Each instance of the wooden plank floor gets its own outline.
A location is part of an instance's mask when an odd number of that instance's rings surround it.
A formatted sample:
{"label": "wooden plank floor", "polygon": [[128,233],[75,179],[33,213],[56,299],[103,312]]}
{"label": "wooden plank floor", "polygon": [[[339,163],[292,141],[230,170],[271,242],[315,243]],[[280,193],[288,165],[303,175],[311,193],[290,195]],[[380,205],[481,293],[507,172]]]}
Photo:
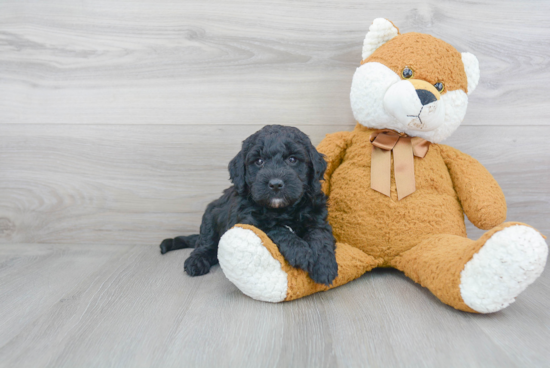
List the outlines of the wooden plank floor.
{"label": "wooden plank floor", "polygon": [[506,310],[491,315],[475,315],[457,311],[442,304],[426,290],[394,270],[377,270],[339,288],[292,302],[277,304],[259,302],[246,297],[227,280],[218,265],[206,276],[192,278],[183,274],[182,264],[190,249],[161,255],[154,246],[17,245],[0,247],[0,367],[362,367],[541,367],[550,365],[550,310],[547,303],[550,290],[550,274],[548,270]]}

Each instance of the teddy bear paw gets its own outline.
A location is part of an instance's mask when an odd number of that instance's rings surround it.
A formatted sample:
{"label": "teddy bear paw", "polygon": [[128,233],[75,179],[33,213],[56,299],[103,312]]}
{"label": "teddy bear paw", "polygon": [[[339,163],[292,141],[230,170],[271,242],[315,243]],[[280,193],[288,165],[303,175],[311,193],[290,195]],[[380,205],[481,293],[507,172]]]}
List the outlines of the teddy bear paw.
{"label": "teddy bear paw", "polygon": [[512,303],[516,297],[540,276],[545,266],[548,253],[548,247],[542,236],[531,227],[520,225],[514,225],[494,233],[466,265],[461,273],[461,281],[460,285],[461,295],[465,303],[471,308],[480,313],[492,313],[503,309]]}
{"label": "teddy bear paw", "polygon": [[218,251],[218,259],[225,276],[239,289],[246,295],[257,300],[269,302],[281,302],[286,298],[288,286],[287,274],[283,270],[279,261],[274,258],[264,246],[261,239],[252,230],[236,227],[227,231],[220,239]]}

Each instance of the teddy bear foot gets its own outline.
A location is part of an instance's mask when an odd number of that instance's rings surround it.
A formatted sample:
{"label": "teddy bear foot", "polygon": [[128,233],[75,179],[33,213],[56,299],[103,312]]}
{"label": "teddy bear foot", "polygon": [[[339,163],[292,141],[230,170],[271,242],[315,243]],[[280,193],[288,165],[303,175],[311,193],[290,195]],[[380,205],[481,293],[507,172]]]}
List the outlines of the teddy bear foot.
{"label": "teddy bear foot", "polygon": [[254,299],[269,302],[280,302],[286,299],[288,286],[287,273],[283,270],[279,261],[275,259],[264,245],[262,239],[251,230],[238,227],[234,227],[226,232],[220,239],[218,251],[218,260],[225,275],[233,284],[245,294]]}
{"label": "teddy bear foot", "polygon": [[501,310],[514,302],[516,297],[540,276],[545,266],[548,253],[548,247],[543,238],[537,231],[530,227],[521,225],[515,225],[503,229],[492,235],[481,248],[465,266],[461,274],[460,290],[462,298],[469,307],[480,313],[491,313]]}

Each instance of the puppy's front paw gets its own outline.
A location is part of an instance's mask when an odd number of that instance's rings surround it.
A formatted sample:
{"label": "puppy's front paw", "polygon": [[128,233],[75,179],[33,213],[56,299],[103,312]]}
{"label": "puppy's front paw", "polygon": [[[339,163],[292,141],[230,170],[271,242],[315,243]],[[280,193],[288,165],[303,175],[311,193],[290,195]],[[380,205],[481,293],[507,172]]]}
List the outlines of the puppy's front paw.
{"label": "puppy's front paw", "polygon": [[309,273],[309,275],[316,283],[323,284],[330,286],[338,275],[338,266],[336,262],[334,254],[327,253],[327,254],[320,255]]}
{"label": "puppy's front paw", "polygon": [[291,248],[283,255],[292,267],[299,268],[304,270],[309,271],[313,265],[313,252],[310,248],[302,246],[299,246]]}
{"label": "puppy's front paw", "polygon": [[191,255],[184,263],[184,271],[190,276],[198,276],[203,275],[209,272],[211,265],[209,261],[205,258],[201,256],[195,256]]}
{"label": "puppy's front paw", "polygon": [[164,239],[161,243],[159,247],[160,247],[160,250],[161,254],[164,254],[170,251],[172,248],[173,243],[174,239],[170,238],[168,239]]}

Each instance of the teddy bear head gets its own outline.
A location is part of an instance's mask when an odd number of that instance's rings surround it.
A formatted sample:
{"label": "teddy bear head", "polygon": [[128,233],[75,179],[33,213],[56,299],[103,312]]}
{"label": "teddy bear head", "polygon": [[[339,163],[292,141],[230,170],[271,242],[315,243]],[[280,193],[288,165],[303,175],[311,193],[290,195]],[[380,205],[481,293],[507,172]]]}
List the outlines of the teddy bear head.
{"label": "teddy bear head", "polygon": [[389,20],[380,18],[374,20],[364,40],[361,65],[354,74],[350,95],[352,109],[355,119],[364,126],[376,129],[391,129],[412,136],[420,137],[434,143],[441,142],[452,134],[461,123],[467,110],[468,94],[473,92],[479,82],[479,64],[477,59],[472,53],[461,53],[445,42],[432,36],[414,32],[402,34]]}

